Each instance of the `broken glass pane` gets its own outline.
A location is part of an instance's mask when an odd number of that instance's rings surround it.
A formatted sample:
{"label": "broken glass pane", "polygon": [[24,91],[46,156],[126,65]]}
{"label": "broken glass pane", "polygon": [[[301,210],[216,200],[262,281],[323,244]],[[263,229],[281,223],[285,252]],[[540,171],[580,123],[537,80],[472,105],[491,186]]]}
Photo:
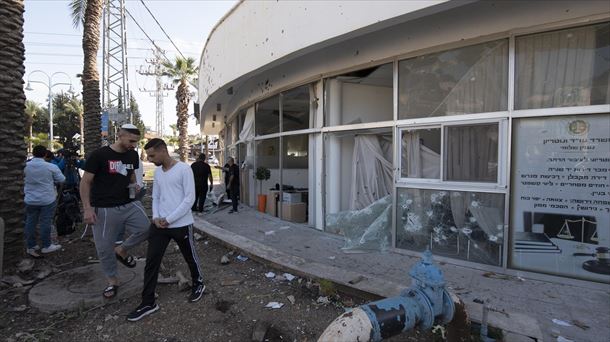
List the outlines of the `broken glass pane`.
{"label": "broken glass pane", "polygon": [[326,215],[326,227],[328,231],[337,232],[345,236],[345,243],[343,250],[352,252],[361,251],[384,251],[389,248],[391,241],[391,196],[387,195],[364,208],[360,210],[348,211],[344,211]]}
{"label": "broken glass pane", "polygon": [[452,191],[415,189],[397,189],[397,224],[396,247],[418,251],[422,251],[429,247],[434,254],[476,262],[500,266],[502,262],[502,254],[504,223],[504,194],[498,194]]}

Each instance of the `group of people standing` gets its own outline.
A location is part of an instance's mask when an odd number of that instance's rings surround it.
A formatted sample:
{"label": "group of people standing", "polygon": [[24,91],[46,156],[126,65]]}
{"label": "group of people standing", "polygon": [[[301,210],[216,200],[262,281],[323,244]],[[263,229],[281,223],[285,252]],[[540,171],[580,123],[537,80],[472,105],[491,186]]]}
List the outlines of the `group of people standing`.
{"label": "group of people standing", "polygon": [[[84,172],[79,187],[83,210],[83,222],[92,228],[93,238],[101,267],[107,283],[102,292],[104,298],[111,299],[117,295],[119,288],[117,261],[129,268],[136,267],[137,261],[128,251],[148,239],[141,304],[126,316],[128,321],[135,321],[160,309],[154,298],[160,265],[166,249],[172,239],[176,242],[189,268],[193,285],[188,300],[193,303],[202,298],[205,288],[198,255],[194,247],[193,230],[193,212],[202,213],[208,190],[214,185],[210,167],[202,156],[190,166],[169,156],[166,143],[161,139],[151,139],[144,147],[148,160],[157,166],[154,173],[152,197],[152,223],[137,195],[141,190],[135,176],[141,166],[136,148],[141,134],[135,125],[125,124],[118,131],[116,143],[94,150],[89,156],[83,168]],[[26,167],[26,241],[28,254],[36,250],[34,230],[36,225],[35,219],[40,218],[40,234],[43,246],[42,253],[58,250],[61,246],[51,244],[47,233],[50,225],[46,220],[54,209],[55,197],[54,184],[64,182],[65,178],[57,166],[43,160],[47,149],[37,146],[34,150],[34,157]],[[227,189],[233,202],[232,212],[237,212],[237,198],[239,183],[239,169],[231,157],[225,170],[228,176]],[[43,181],[49,189],[39,192],[29,190],[35,180]],[[123,239],[125,231],[130,235]]]}

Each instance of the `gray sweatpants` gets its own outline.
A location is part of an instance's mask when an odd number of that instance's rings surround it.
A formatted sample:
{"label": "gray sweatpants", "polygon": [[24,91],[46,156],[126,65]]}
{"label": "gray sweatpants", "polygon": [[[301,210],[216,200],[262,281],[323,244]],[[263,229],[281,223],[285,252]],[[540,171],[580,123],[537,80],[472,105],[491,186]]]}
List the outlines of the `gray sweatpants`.
{"label": "gray sweatpants", "polygon": [[116,277],[117,273],[117,263],[114,250],[115,243],[126,231],[131,235],[121,244],[125,250],[129,250],[147,239],[149,230],[150,222],[140,201],[135,201],[124,205],[108,208],[95,208],[97,219],[93,229],[93,235],[99,260],[103,271],[106,277]]}

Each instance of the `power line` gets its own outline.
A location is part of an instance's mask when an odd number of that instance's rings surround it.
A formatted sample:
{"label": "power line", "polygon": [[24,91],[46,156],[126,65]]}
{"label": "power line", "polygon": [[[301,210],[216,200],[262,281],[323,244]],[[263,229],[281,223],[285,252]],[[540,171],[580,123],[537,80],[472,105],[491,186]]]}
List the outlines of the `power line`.
{"label": "power line", "polygon": [[[42,32],[28,31],[24,31],[25,34],[47,35],[62,36],[82,37],[82,35],[78,34],[57,33],[49,32]],[[142,40],[146,41],[151,39],[140,38],[126,38],[129,40]],[[164,40],[156,40],[159,42],[168,42],[170,41]]]}
{"label": "power line", "polygon": [[158,49],[162,53],[166,60],[167,61],[169,62],[169,58],[166,56],[164,52],[155,42],[144,30],[132,15],[126,7],[125,10],[125,11],[138,27],[144,34],[156,49]]}
{"label": "power line", "polygon": [[[25,45],[36,46],[47,46],[51,47],[55,46],[70,47],[82,47],[82,45],[76,44],[66,44],[58,43],[38,42],[24,42]],[[148,51],[151,49],[147,48],[143,48],[129,47],[126,49],[131,50],[135,50]]]}
{"label": "power line", "polygon": [[182,58],[186,59],[186,58],[179,49],[176,45],[163,28],[159,22],[150,10],[143,0],[139,0],[146,9],[160,28],[161,30],[169,40],[176,49],[178,52],[182,57]]}

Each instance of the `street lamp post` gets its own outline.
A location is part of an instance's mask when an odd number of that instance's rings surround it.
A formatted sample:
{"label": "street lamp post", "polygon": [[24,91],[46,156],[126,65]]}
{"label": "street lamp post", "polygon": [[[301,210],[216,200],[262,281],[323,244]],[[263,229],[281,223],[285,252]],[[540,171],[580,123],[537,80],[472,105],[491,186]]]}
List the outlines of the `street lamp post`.
{"label": "street lamp post", "polygon": [[[31,91],[34,90],[31,86],[31,83],[37,83],[42,84],[46,86],[48,90],[48,100],[49,122],[49,150],[53,151],[53,143],[54,139],[53,132],[53,121],[52,88],[58,85],[67,85],[70,87],[68,92],[72,92],[72,86],[71,77],[67,73],[63,72],[56,72],[50,75],[41,70],[34,70],[28,74],[28,82],[25,90]],[[70,81],[69,83],[61,82],[53,83],[53,76],[62,74],[66,76]],[[34,80],[30,80],[31,75],[35,73],[40,73],[44,74],[47,78],[47,82]]]}

